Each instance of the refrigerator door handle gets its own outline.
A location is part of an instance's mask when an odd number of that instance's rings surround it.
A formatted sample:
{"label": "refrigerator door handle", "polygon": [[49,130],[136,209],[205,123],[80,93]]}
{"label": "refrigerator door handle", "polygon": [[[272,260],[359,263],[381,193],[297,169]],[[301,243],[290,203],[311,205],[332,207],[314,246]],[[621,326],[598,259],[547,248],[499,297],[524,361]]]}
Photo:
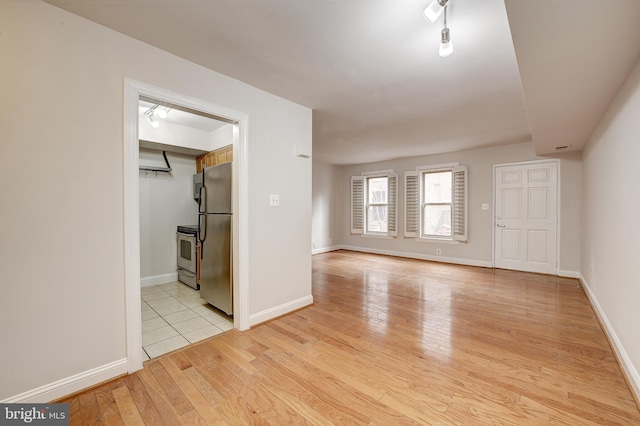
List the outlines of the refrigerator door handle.
{"label": "refrigerator door handle", "polygon": [[206,218],[207,218],[205,214],[199,214],[198,219],[198,240],[202,243],[206,240],[207,232],[207,222]]}
{"label": "refrigerator door handle", "polygon": [[203,184],[199,189],[198,211],[200,213],[205,213],[205,209],[204,211],[203,208],[206,209],[207,203],[207,189],[205,185]]}

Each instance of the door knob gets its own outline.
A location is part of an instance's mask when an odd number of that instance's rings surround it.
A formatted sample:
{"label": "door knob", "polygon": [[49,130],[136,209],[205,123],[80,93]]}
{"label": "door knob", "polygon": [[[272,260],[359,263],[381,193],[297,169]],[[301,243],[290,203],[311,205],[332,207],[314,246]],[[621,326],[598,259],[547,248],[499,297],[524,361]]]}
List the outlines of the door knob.
{"label": "door knob", "polygon": [[505,225],[497,224],[498,227],[505,228],[506,226]]}

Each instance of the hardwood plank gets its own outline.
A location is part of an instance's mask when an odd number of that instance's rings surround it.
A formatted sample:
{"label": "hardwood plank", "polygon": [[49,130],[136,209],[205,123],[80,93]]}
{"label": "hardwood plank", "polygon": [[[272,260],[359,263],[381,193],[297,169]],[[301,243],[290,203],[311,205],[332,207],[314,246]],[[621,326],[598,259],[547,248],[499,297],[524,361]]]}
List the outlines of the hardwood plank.
{"label": "hardwood plank", "polygon": [[[164,392],[167,388],[162,386],[158,381],[149,368],[146,368],[136,373],[153,403],[165,422],[172,425],[183,424],[183,417],[186,413],[179,414],[176,409],[169,396]],[[187,411],[188,414],[195,410]]]}
{"label": "hardwood plank", "polygon": [[[350,415],[355,419],[351,423],[357,422],[358,414],[365,414],[366,418],[359,418],[360,422],[366,419],[368,423],[374,420],[383,421],[387,424],[399,425],[412,423],[400,413],[392,413],[380,402],[367,396],[348,386],[338,378],[324,372],[307,363],[303,359],[293,356],[283,356],[270,350],[266,355],[271,359],[270,366],[260,368],[260,371],[266,373],[270,377],[279,377],[285,375],[287,379],[284,383],[292,382],[296,379],[304,384],[305,390],[320,398],[339,410],[347,407]],[[270,367],[273,371],[269,374]],[[339,424],[345,422],[335,422]]]}
{"label": "hardwood plank", "polygon": [[80,420],[81,423],[86,424],[98,425],[103,424],[103,420],[96,397],[95,391],[90,393],[83,393],[78,395],[78,401]]}
{"label": "hardwood plank", "polygon": [[253,374],[256,372],[255,368],[251,365],[250,361],[255,359],[251,354],[245,351],[241,348],[226,344],[222,335],[219,339],[221,342],[221,344],[217,346],[217,350],[223,354],[245,371],[249,374]]}
{"label": "hardwood plank", "polygon": [[160,358],[160,362],[168,373],[190,402],[201,417],[208,423],[218,425],[228,424],[213,408],[207,400],[183,373],[171,357]]}
{"label": "hardwood plank", "polygon": [[139,375],[129,375],[124,380],[130,393],[132,398],[136,405],[139,413],[145,424],[156,425],[164,425],[165,423],[163,418],[156,407],[155,404],[150,396],[147,392],[145,387],[142,383]]}
{"label": "hardwood plank", "polygon": [[182,416],[186,413],[192,411],[194,407],[171,376],[165,369],[160,360],[158,360],[151,363],[147,366],[166,396],[170,404],[174,409],[178,416]]}
{"label": "hardwood plank", "polygon": [[260,395],[261,399],[267,401],[267,404],[257,411],[258,415],[273,425],[313,425],[315,424],[309,421],[300,413],[294,408],[287,404],[282,399],[270,392],[262,385],[258,386],[255,391]]}
{"label": "hardwood plank", "polygon": [[220,396],[219,409],[222,415],[232,424],[261,424],[261,419],[255,414],[267,403],[256,390],[261,383],[252,376],[245,373],[241,368],[210,347],[215,345],[213,343],[207,347],[200,346],[193,349],[191,358],[198,373]]}
{"label": "hardwood plank", "polygon": [[127,386],[124,385],[116,388],[112,391],[116,404],[125,424],[130,425],[143,425],[145,424]]}
{"label": "hardwood plank", "polygon": [[122,382],[118,381],[114,381],[95,389],[96,400],[101,413],[102,419],[104,419],[104,424],[109,425],[119,425],[124,423],[118,408],[112,390],[120,386]]}
{"label": "hardwood plank", "polygon": [[233,406],[216,391],[206,379],[199,374],[195,367],[182,371],[189,379],[194,386],[210,404],[211,409],[215,411],[217,415],[227,423],[233,425],[250,424],[244,416],[233,409]]}
{"label": "hardwood plank", "polygon": [[267,384],[264,387],[266,391],[272,394],[280,401],[288,406],[299,415],[306,419],[311,425],[324,425],[331,426],[335,424],[331,422],[331,420],[301,401],[296,395],[292,395],[283,391],[277,386],[271,386]]}
{"label": "hardwood plank", "polygon": [[443,424],[450,425],[640,425],[640,412],[605,335],[578,280],[535,274],[505,271],[341,251],[313,256],[313,305],[243,332],[231,331],[146,363],[141,371],[68,398],[72,424],[113,424],[143,421],[147,424],[312,425],[322,424],[387,425]]}
{"label": "hardwood plank", "polygon": [[82,415],[80,410],[79,399],[77,395],[64,400],[58,401],[61,402],[68,403],[69,405],[69,411],[70,419],[76,419],[76,421],[80,421],[78,420],[81,419]]}
{"label": "hardwood plank", "polygon": [[208,426],[208,424],[198,413],[195,409],[193,410],[188,412],[184,414],[181,418],[182,424],[189,425],[189,426],[194,425],[204,426]]}
{"label": "hardwood plank", "polygon": [[261,359],[260,370],[264,375],[263,381],[267,389],[273,393],[274,388],[283,393],[279,395],[286,394],[287,398],[292,397],[299,401],[315,413],[321,413],[323,418],[333,424],[368,424],[371,420],[367,415],[360,413],[349,406],[345,406],[339,399],[325,391],[324,387],[300,380],[298,375],[282,366],[283,359],[279,357]]}
{"label": "hardwood plank", "polygon": [[572,413],[556,409],[533,399],[523,396],[520,399],[520,403],[524,406],[532,409],[549,413],[550,417],[549,424],[572,426],[578,425],[591,426],[598,424],[584,418],[577,416]]}

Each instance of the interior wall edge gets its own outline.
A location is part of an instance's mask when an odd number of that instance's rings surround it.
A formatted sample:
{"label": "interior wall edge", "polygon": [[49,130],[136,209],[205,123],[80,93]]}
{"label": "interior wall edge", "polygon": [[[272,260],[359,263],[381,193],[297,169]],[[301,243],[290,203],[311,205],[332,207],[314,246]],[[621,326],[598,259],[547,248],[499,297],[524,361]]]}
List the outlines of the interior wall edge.
{"label": "interior wall edge", "polygon": [[312,255],[320,254],[338,250],[342,249],[341,248],[341,246],[337,245],[338,246],[334,245],[335,246],[325,247],[321,248],[312,250]]}
{"label": "interior wall edge", "polygon": [[595,314],[600,323],[610,345],[611,346],[629,386],[637,404],[640,410],[640,374],[628,355],[622,343],[618,337],[612,325],[608,319],[595,294],[592,290],[588,282],[584,276],[580,274],[579,279]]}
{"label": "interior wall edge", "polygon": [[488,261],[441,256],[435,256],[426,254],[387,250],[377,249],[372,248],[346,245],[341,245],[338,249],[348,250],[374,254],[379,254],[413,259],[455,264],[469,266],[475,266],[480,267],[493,268],[492,262]]}
{"label": "interior wall edge", "polygon": [[249,322],[252,327],[276,318],[283,316],[305,307],[313,304],[313,295],[308,295],[282,304],[250,315]]}
{"label": "interior wall edge", "polygon": [[558,277],[573,278],[579,279],[580,277],[580,272],[578,271],[562,270],[558,270],[557,273]]}
{"label": "interior wall edge", "polygon": [[4,404],[15,403],[47,403],[93,386],[127,373],[127,358],[121,359],[86,371],[19,394],[1,401],[0,402]]}
{"label": "interior wall edge", "polygon": [[178,281],[178,275],[177,271],[172,273],[164,274],[152,276],[145,277],[141,277],[140,281],[141,287],[152,286],[162,284]]}

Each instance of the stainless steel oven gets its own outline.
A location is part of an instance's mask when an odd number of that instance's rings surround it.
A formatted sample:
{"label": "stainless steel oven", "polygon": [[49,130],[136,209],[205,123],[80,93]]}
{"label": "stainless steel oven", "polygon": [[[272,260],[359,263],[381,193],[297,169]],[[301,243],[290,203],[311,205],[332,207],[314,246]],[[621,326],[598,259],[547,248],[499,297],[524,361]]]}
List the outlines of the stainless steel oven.
{"label": "stainless steel oven", "polygon": [[178,226],[177,233],[177,256],[178,280],[194,288],[198,289],[197,276],[197,225],[190,226]]}

